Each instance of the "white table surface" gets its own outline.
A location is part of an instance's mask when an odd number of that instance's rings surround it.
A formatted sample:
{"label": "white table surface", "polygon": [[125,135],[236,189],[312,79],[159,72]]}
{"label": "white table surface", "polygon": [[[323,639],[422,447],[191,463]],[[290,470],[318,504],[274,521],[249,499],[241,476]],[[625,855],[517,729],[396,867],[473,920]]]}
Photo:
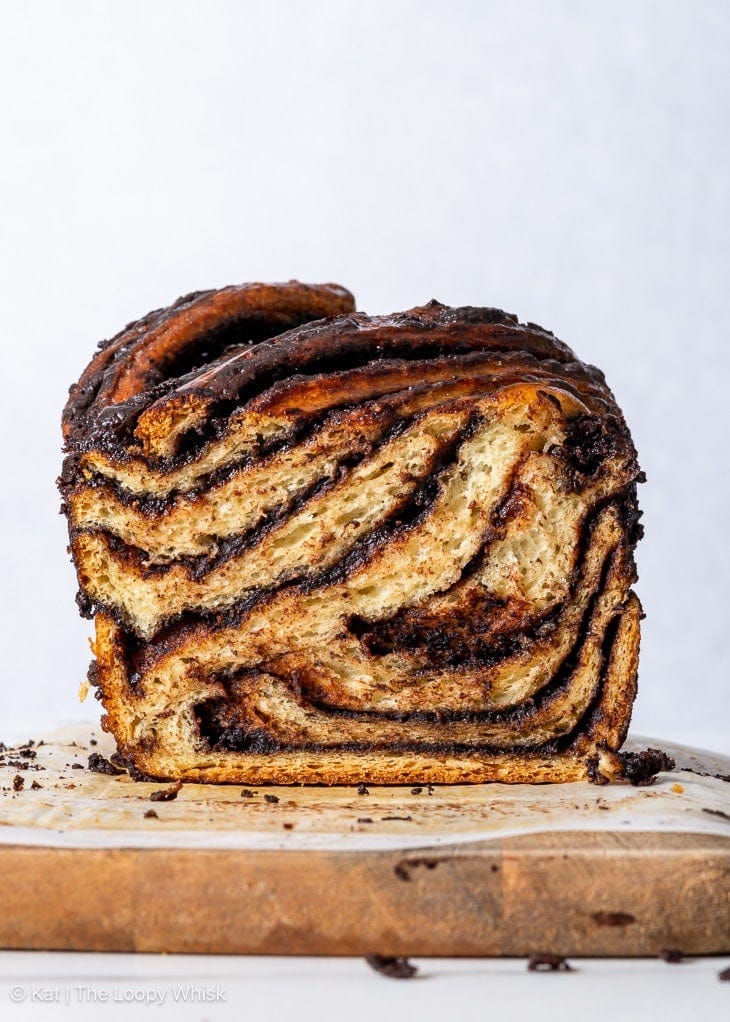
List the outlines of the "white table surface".
{"label": "white table surface", "polygon": [[[529,973],[525,959],[478,960],[412,959],[420,971],[415,979],[397,981],[379,976],[361,959],[153,955],[4,952],[0,954],[0,1018],[9,1020],[65,1020],[103,1022],[107,1019],[212,1020],[267,1020],[382,1022],[389,1019],[449,1022],[488,1022],[491,1018],[506,1022],[532,1019],[589,1022],[697,1019],[706,1022],[730,1019],[730,982],[719,982],[718,972],[730,965],[730,958],[697,958],[675,965],[648,959],[573,959],[574,973]],[[181,995],[200,997],[207,992],[215,1000],[184,1003]]]}

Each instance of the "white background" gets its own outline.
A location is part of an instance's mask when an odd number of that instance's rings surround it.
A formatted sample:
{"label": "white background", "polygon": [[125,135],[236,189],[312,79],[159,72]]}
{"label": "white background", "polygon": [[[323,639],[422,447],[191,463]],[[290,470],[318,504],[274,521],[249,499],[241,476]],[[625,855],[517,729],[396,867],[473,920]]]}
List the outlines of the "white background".
{"label": "white background", "polygon": [[67,389],[90,357],[96,343],[136,316],[192,289],[258,279],[336,280],[350,287],[368,313],[388,312],[436,297],[444,302],[496,305],[547,326],[605,371],[631,426],[650,482],[641,491],[647,535],[639,550],[640,593],[647,611],[635,729],[660,737],[698,742],[728,751],[728,479],[727,446],[728,300],[728,154],[730,6],[725,2],[395,0],[391,2],[170,1],[25,3],[0,6],[2,373],[2,672],[0,725],[33,726],[97,713],[97,703],[78,706],[75,693],[86,668],[88,624],[78,619],[54,481],[60,463],[59,418]]}
{"label": "white background", "polygon": [[[0,0],[0,188],[2,564],[0,735],[99,712],[96,702],[79,707],[74,694],[87,666],[87,624],[76,617],[74,580],[54,483],[60,464],[59,416],[67,392],[100,340],[140,314],[191,290],[256,279],[338,280],[355,291],[360,307],[375,314],[436,298],[446,302],[497,305],[548,327],[605,370],[633,430],[649,481],[642,491],[647,536],[639,551],[640,591],[647,613],[635,725],[642,732],[728,750],[728,468],[727,457],[729,121],[730,5],[722,0],[487,0],[299,2]],[[728,1017],[716,971],[728,962],[584,962],[578,974],[527,975],[524,962],[430,963],[423,983],[401,985],[370,974],[363,963],[5,954],[0,957],[1,1013],[17,983],[163,984],[177,979],[223,983],[229,1000],[224,1008],[137,1010],[73,1006],[68,1018],[306,1018],[526,1018],[562,1019],[652,1015],[683,1019],[701,1004],[703,1019]],[[32,1020],[66,1017],[63,1009],[26,1003],[9,1015]]]}

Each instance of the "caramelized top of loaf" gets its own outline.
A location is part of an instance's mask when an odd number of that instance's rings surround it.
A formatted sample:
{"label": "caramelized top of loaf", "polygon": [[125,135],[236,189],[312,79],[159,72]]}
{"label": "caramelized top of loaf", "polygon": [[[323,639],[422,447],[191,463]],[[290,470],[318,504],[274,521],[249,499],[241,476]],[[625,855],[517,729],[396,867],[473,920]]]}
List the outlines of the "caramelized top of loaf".
{"label": "caramelized top of loaf", "polygon": [[152,312],[101,346],[70,392],[63,418],[64,439],[72,456],[65,465],[62,481],[69,484],[77,472],[80,452],[104,452],[108,460],[125,463],[134,458],[166,473],[195,459],[206,445],[222,438],[231,425],[240,426],[242,409],[260,444],[269,432],[296,425],[305,417],[406,390],[450,385],[485,392],[517,381],[545,382],[577,399],[594,415],[622,418],[601,371],[580,361],[570,348],[545,329],[494,308],[451,308],[434,301],[406,312],[377,317],[354,312],[353,296],[339,285],[288,284],[247,284],[185,295],[168,308]]}

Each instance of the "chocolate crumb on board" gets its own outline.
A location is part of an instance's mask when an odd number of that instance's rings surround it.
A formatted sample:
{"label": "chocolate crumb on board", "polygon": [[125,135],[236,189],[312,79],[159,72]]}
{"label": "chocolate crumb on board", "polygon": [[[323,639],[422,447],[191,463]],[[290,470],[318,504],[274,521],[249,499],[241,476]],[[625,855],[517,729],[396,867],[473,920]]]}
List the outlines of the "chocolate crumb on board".
{"label": "chocolate crumb on board", "polygon": [[410,793],[413,795],[419,795],[423,792],[423,787],[421,786],[418,786],[411,788]]}
{"label": "chocolate crumb on board", "polygon": [[706,807],[702,807],[702,812],[730,821],[730,814],[722,810],[714,809]]}
{"label": "chocolate crumb on board", "polygon": [[528,971],[545,972],[570,971],[574,971],[572,967],[563,956],[549,953],[533,955],[528,962]]}
{"label": "chocolate crumb on board", "polygon": [[96,739],[92,738],[91,738],[89,742],[90,745],[92,746],[96,746],[98,743]]}
{"label": "chocolate crumb on board", "polygon": [[409,979],[414,977],[418,970],[407,958],[386,956],[377,954],[371,954],[366,956],[366,962],[375,971],[389,978],[398,979]]}
{"label": "chocolate crumb on board", "polygon": [[79,763],[75,763],[71,764],[71,769],[79,769],[77,770],[84,769],[84,768],[83,764]]}
{"label": "chocolate crumb on board", "polygon": [[89,755],[88,760],[88,766],[89,770],[102,774],[114,776],[124,774],[123,768],[117,766],[99,753],[95,752]]}
{"label": "chocolate crumb on board", "polygon": [[359,824],[369,824],[373,823],[373,822],[372,818],[364,817],[360,818],[357,818],[356,822]]}
{"label": "chocolate crumb on board", "polygon": [[245,788],[240,791],[240,797],[245,798],[251,798],[257,793],[249,789]]}
{"label": "chocolate crumb on board", "polygon": [[17,792],[23,789],[25,783],[25,779],[17,773],[13,779],[13,789]]}
{"label": "chocolate crumb on board", "polygon": [[42,789],[42,785],[35,779],[34,779],[31,785],[31,789],[35,790],[39,790]]}
{"label": "chocolate crumb on board", "polygon": [[730,967],[718,972],[718,979],[721,981],[730,981]]}
{"label": "chocolate crumb on board", "polygon": [[294,824],[290,822],[286,822],[282,824],[283,829],[288,830],[292,830],[294,826]]}
{"label": "chocolate crumb on board", "polygon": [[659,956],[665,962],[672,964],[676,964],[685,961],[686,957],[679,949],[672,948],[661,949]]}
{"label": "chocolate crumb on board", "polygon": [[152,792],[149,797],[151,801],[170,801],[176,799],[183,785],[182,781],[178,780],[171,785],[169,787]]}
{"label": "chocolate crumb on board", "polygon": [[624,776],[633,786],[648,786],[654,783],[656,776],[659,772],[674,770],[676,765],[675,760],[660,749],[648,748],[638,753],[624,752],[618,754],[621,761]]}
{"label": "chocolate crumb on board", "polygon": [[159,819],[157,812],[152,808],[147,810],[143,813],[144,818],[150,818]]}
{"label": "chocolate crumb on board", "polygon": [[357,795],[369,795],[369,790],[364,783],[360,783],[357,787]]}
{"label": "chocolate crumb on board", "polygon": [[267,803],[274,804],[279,803],[279,797],[275,795],[271,794],[264,794],[264,799]]}
{"label": "chocolate crumb on board", "polygon": [[621,927],[636,923],[635,917],[628,913],[617,911],[598,911],[591,914],[591,917],[597,925],[604,926]]}

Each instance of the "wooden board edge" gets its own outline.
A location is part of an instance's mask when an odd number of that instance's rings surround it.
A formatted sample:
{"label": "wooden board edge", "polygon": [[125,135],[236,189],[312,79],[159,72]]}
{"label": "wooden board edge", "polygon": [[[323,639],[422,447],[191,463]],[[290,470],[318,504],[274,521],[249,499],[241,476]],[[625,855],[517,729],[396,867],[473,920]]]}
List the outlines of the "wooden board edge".
{"label": "wooden board edge", "polygon": [[243,954],[314,955],[520,956],[543,952],[574,956],[653,956],[670,947],[692,954],[730,954],[730,840],[712,836],[674,835],[602,834],[549,834],[406,852],[231,851],[170,849],[71,849],[1,845],[0,948],[24,949]]}

